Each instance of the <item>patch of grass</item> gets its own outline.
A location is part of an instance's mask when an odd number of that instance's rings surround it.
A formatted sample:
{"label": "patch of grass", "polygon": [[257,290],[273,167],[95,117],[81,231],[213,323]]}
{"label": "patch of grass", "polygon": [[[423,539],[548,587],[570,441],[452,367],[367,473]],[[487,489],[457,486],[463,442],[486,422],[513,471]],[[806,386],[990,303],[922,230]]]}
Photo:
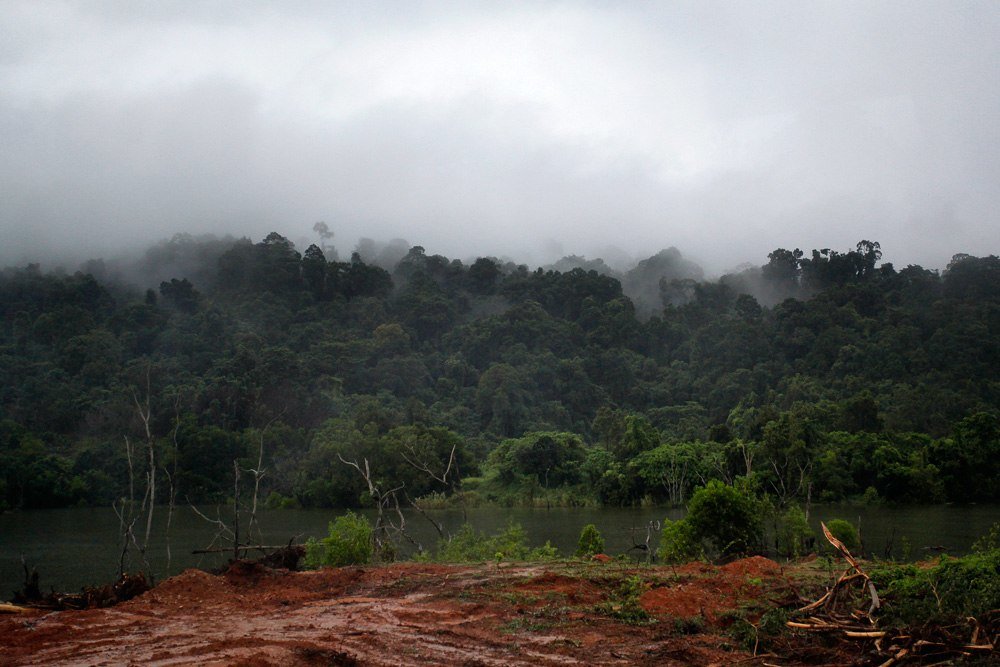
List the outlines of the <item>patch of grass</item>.
{"label": "patch of grass", "polygon": [[551,628],[553,624],[533,619],[522,617],[518,617],[500,626],[499,631],[503,634],[518,634],[524,632],[538,632],[547,630]]}

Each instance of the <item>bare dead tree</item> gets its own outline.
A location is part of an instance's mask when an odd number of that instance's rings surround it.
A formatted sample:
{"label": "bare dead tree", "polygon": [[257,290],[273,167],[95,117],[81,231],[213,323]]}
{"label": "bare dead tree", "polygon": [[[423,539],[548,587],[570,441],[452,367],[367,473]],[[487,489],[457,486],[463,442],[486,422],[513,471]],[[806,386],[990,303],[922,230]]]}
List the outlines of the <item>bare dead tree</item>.
{"label": "bare dead tree", "polygon": [[223,551],[228,551],[229,547],[222,549],[213,549],[214,545],[220,540],[231,541],[235,544],[239,543],[235,538],[235,534],[232,530],[221,517],[221,511],[217,506],[216,511],[217,515],[215,519],[210,518],[202,512],[188,499],[188,503],[193,512],[201,518],[212,525],[216,526],[217,530],[210,543],[205,549],[198,551],[205,553]]}
{"label": "bare dead tree", "polygon": [[433,471],[425,462],[421,461],[412,443],[411,441],[405,444],[405,449],[402,453],[403,458],[414,468],[427,474],[433,479],[447,486],[448,483],[447,478],[455,462],[455,456],[457,444],[453,445],[450,453],[448,462],[444,470],[440,475]]}
{"label": "bare dead tree", "polygon": [[[367,485],[369,494],[375,502],[377,512],[373,535],[375,550],[382,558],[393,552],[392,534],[411,540],[405,532],[405,518],[399,506],[397,495],[395,495],[405,487],[401,485],[383,492],[373,479],[369,462],[367,458],[362,458],[363,466],[356,461],[347,460],[338,452],[338,457],[342,463],[354,468],[360,475]],[[400,523],[395,523],[386,516],[386,509],[394,506]]]}
{"label": "bare dead tree", "polygon": [[[231,527],[225,525],[221,518],[211,519],[188,501],[192,509],[199,517],[219,527],[210,546],[195,553],[216,553],[224,550],[212,548],[218,540],[231,541],[231,550],[233,559],[238,559],[250,549],[261,550],[280,547],[265,547],[260,529],[258,512],[260,505],[259,497],[262,483],[267,474],[267,470],[264,466],[266,433],[278,416],[275,416],[257,432],[257,442],[258,446],[256,468],[241,468],[239,459],[233,459],[233,510]],[[244,473],[251,473],[253,481],[252,493],[249,502],[249,516],[242,500]],[[256,530],[256,543],[252,542]]]}
{"label": "bare dead tree", "polygon": [[233,460],[234,474],[234,512],[233,535],[233,558],[238,560],[240,548],[240,470],[238,460]]}
{"label": "bare dead tree", "polygon": [[661,522],[658,520],[651,520],[647,522],[645,540],[641,543],[636,540],[635,534],[637,529],[634,526],[631,530],[631,540],[633,544],[632,549],[640,551],[644,553],[647,564],[651,563],[654,555],[653,550],[650,548],[649,543],[653,534],[661,530]]}
{"label": "bare dead tree", "polygon": [[[407,463],[417,470],[425,473],[433,479],[447,487],[449,483],[448,479],[453,467],[457,468],[455,459],[457,443],[452,446],[447,463],[442,473],[438,473],[432,469],[428,463],[422,460],[411,442],[407,442],[402,455]],[[440,524],[427,514],[417,501],[404,492],[407,502],[412,507],[432,525],[443,540],[448,537]]]}
{"label": "bare dead tree", "polygon": [[163,470],[168,482],[168,505],[166,527],[166,572],[170,572],[172,561],[171,543],[170,539],[173,514],[176,506],[177,480],[177,475],[179,452],[178,436],[180,427],[180,392],[178,391],[174,398],[174,421],[171,433],[171,469],[163,465]]}
{"label": "bare dead tree", "polygon": [[147,572],[147,576],[151,585],[154,581],[147,557],[147,553],[151,537],[156,495],[156,474],[157,470],[155,448],[155,440],[151,431],[150,382],[150,365],[146,366],[146,383],[144,400],[141,402],[134,386],[131,391],[137,414],[143,426],[146,445],[147,462],[146,475],[146,487],[141,508],[141,511],[146,513],[145,530],[142,542],[137,547]]}
{"label": "bare dead tree", "polygon": [[253,475],[254,482],[250,513],[247,526],[247,538],[248,542],[255,527],[257,530],[258,543],[263,544],[263,536],[260,530],[257,514],[260,488],[263,480],[267,473],[264,467],[265,437],[268,430],[278,416],[271,418],[258,432],[258,454],[256,467],[244,470]]}
{"label": "bare dead tree", "polygon": [[119,520],[119,533],[122,539],[122,546],[119,565],[119,576],[123,576],[125,572],[125,565],[130,545],[134,542],[134,526],[139,515],[135,510],[135,494],[133,454],[133,448],[127,434],[124,438],[129,482],[128,497],[117,500],[112,506]]}

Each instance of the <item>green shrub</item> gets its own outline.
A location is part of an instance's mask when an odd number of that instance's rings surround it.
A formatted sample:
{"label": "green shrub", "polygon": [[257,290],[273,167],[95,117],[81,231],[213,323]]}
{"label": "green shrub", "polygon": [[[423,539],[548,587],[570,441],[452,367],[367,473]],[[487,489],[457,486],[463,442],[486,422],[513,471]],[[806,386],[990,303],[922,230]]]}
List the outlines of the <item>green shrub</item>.
{"label": "green shrub", "polygon": [[658,551],[659,558],[666,564],[678,564],[691,561],[699,558],[703,555],[700,543],[690,523],[684,520],[673,521],[665,518],[661,531],[660,544]]}
{"label": "green shrub", "polygon": [[618,588],[608,601],[597,606],[598,611],[627,624],[634,625],[641,625],[650,623],[654,621],[640,604],[640,599],[646,588],[639,576],[632,576],[623,580]]}
{"label": "green shrub", "polygon": [[749,492],[740,490],[713,479],[704,487],[697,490],[688,505],[688,513],[685,519],[693,528],[695,536],[713,546],[716,552],[723,556],[745,553],[759,548],[763,540],[762,511],[757,501]]}
{"label": "green shrub", "polygon": [[929,568],[922,568],[912,565],[892,566],[876,569],[871,575],[883,598],[882,620],[896,626],[918,626],[930,623],[945,625],[959,623],[970,617],[981,618],[992,610],[1000,608],[1000,548],[957,558],[943,558],[939,564]]}
{"label": "green shrub", "polygon": [[276,491],[272,491],[265,500],[265,507],[268,509],[300,509],[301,505],[297,498],[293,497],[284,496],[280,493]]}
{"label": "green shrub", "polygon": [[793,505],[788,508],[781,517],[777,534],[777,540],[778,552],[784,556],[797,558],[806,553],[806,541],[816,535],[810,527],[804,512],[797,506]]}
{"label": "green shrub", "polygon": [[547,561],[559,559],[560,555],[558,549],[547,540],[544,546],[533,548],[529,553],[528,560],[535,561]]}
{"label": "green shrub", "polygon": [[974,542],[971,549],[974,553],[984,553],[995,550],[1000,549],[1000,523],[994,523],[989,531]]}
{"label": "green shrub", "polygon": [[372,541],[372,527],[366,517],[349,512],[339,517],[329,524],[329,536],[318,540],[311,538],[307,541],[305,563],[307,567],[315,568],[323,566],[341,566],[368,563],[371,559],[373,550]]}
{"label": "green shrub", "polygon": [[594,524],[587,524],[582,530],[579,539],[575,557],[589,557],[598,554],[603,553],[605,548],[605,543],[603,538]]}
{"label": "green shrub", "polygon": [[491,536],[474,530],[471,525],[465,524],[449,539],[440,541],[435,559],[444,562],[482,562],[496,560],[499,553],[502,560],[524,560],[529,558],[531,552],[527,544],[527,538],[523,528],[518,524],[510,522],[505,529]]}
{"label": "green shrub", "polygon": [[860,547],[860,540],[858,530],[849,522],[842,519],[834,519],[826,523],[827,528],[832,535],[843,543],[852,554],[856,555]]}

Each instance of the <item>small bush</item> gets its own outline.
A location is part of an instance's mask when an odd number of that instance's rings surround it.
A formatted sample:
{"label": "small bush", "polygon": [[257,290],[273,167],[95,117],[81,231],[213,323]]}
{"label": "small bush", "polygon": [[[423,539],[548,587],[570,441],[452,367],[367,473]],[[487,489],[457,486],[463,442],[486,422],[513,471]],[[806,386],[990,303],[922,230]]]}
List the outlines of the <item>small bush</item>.
{"label": "small bush", "polygon": [[369,563],[372,556],[372,527],[366,517],[349,512],[339,517],[329,524],[329,536],[318,540],[311,538],[307,541],[305,563],[307,567],[315,568],[323,566],[331,566],[336,567],[348,565]]}
{"label": "small bush", "polygon": [[665,519],[662,526],[658,556],[664,563],[675,565],[691,561],[699,558],[703,555],[701,546],[690,524],[684,520],[673,521],[669,519]]}
{"label": "small bush", "polygon": [[535,561],[547,561],[559,559],[560,555],[557,547],[553,546],[548,539],[543,546],[532,549],[528,556],[528,560]]}
{"label": "small bush", "polygon": [[582,530],[579,539],[575,557],[581,557],[586,558],[598,554],[603,553],[605,548],[605,543],[603,538],[594,524],[587,524]]}
{"label": "small bush", "polygon": [[690,524],[696,537],[709,543],[722,556],[741,554],[759,548],[763,540],[762,512],[758,502],[749,492],[728,486],[717,480],[712,480],[704,487],[697,490],[689,502],[686,520]]}
{"label": "small bush", "polygon": [[297,498],[285,496],[276,491],[272,491],[265,501],[265,507],[268,509],[297,509],[301,508],[301,505]]}
{"label": "small bush", "polygon": [[778,551],[782,556],[797,558],[807,553],[807,541],[815,536],[814,531],[810,528],[804,512],[797,505],[789,507],[781,517],[777,535]]}
{"label": "small bush", "polygon": [[860,541],[857,529],[848,521],[841,519],[834,519],[826,523],[827,528],[833,536],[842,542],[853,555],[860,555],[856,553],[860,547]]}

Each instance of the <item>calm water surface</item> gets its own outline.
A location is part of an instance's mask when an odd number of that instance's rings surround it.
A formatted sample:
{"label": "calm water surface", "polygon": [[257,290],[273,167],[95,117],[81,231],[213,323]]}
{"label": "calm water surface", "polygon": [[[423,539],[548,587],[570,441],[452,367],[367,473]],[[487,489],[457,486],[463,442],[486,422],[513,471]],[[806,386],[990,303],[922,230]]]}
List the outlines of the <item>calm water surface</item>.
{"label": "calm water surface", "polygon": [[[42,590],[74,591],[83,586],[109,582],[116,576],[121,549],[118,520],[111,508],[73,508],[0,514],[0,600],[9,598],[23,581],[21,556],[40,573]],[[809,520],[819,534],[818,521],[841,517],[860,525],[867,553],[882,555],[890,542],[897,557],[901,554],[903,536],[910,542],[913,559],[927,555],[926,547],[944,547],[954,554],[964,553],[975,539],[988,531],[993,522],[1000,521],[1000,506],[882,507],[814,507]],[[632,547],[646,542],[648,522],[683,517],[683,510],[660,508],[588,508],[526,509],[482,508],[467,511],[468,521],[478,530],[489,533],[502,529],[510,520],[522,524],[533,547],[548,540],[564,554],[572,554],[582,526],[593,522],[604,536],[608,553],[641,553]],[[224,562],[224,555],[194,555],[190,551],[210,546],[216,529],[186,507],[176,510],[170,533],[170,561],[168,570],[163,524],[167,514],[164,507],[156,517],[150,555],[158,579],[190,567],[212,568]],[[261,532],[265,544],[280,544],[326,534],[328,522],[339,513],[335,510],[274,510],[261,514]],[[408,532],[427,549],[436,543],[437,533],[427,520],[415,514],[407,514]],[[464,521],[461,510],[442,510],[429,513],[448,530],[455,531]],[[655,549],[659,536],[654,529],[649,544]]]}

